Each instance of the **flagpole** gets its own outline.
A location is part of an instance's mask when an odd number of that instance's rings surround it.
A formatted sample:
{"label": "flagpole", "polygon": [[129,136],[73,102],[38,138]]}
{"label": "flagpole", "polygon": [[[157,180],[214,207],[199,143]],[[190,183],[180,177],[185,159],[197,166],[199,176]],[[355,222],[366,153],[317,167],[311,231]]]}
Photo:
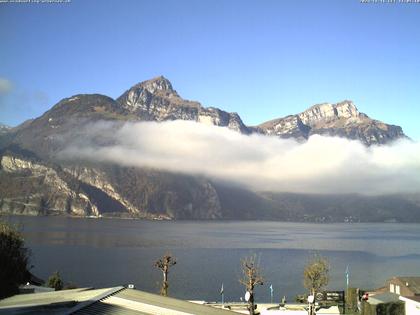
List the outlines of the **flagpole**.
{"label": "flagpole", "polygon": [[224,287],[223,282],[221,288],[220,292],[222,299],[222,308],[224,304]]}
{"label": "flagpole", "polygon": [[348,294],[349,286],[349,265],[347,265],[345,274],[346,278],[346,290],[345,295],[344,308],[343,310],[345,314],[346,308],[346,299],[349,293]]}
{"label": "flagpole", "polygon": [[271,301],[271,305],[273,302],[273,288],[272,283],[269,288],[270,288],[270,293]]}
{"label": "flagpole", "polygon": [[345,277],[346,275],[346,286],[348,292],[349,284],[349,265],[347,265],[346,270]]}

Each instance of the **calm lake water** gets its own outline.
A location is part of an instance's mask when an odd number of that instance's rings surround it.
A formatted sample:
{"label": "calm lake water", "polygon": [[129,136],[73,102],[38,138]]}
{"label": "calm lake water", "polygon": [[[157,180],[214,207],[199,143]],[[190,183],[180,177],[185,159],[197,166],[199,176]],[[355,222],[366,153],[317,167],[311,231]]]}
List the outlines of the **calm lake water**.
{"label": "calm lake water", "polygon": [[261,302],[270,300],[269,285],[273,284],[275,297],[279,299],[285,294],[290,301],[298,294],[305,292],[302,283],[303,267],[314,250],[329,258],[331,266],[330,289],[338,290],[345,288],[345,268],[349,265],[351,286],[369,289],[381,286],[386,279],[394,275],[420,275],[420,224],[322,224],[238,221],[232,222],[197,222],[187,221],[175,222],[108,219],[83,219],[56,217],[5,217],[8,221],[20,224],[28,247],[32,250],[33,273],[45,279],[54,271],[59,270],[64,280],[82,286],[107,287],[133,283],[139,289],[157,293],[161,272],[152,266],[154,261],[168,251],[177,257],[178,264],[172,268],[169,276],[170,284],[170,295],[183,299],[220,300],[220,286],[224,283],[225,299],[238,301],[245,291],[238,281],[240,274],[240,259],[250,254],[257,254],[266,280],[265,285],[257,289],[256,299]]}

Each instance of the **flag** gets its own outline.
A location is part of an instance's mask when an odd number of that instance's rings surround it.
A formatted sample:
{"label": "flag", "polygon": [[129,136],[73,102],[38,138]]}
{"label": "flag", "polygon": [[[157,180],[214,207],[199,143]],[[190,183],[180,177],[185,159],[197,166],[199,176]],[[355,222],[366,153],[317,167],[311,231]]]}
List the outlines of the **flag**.
{"label": "flag", "polygon": [[223,282],[220,290],[220,291],[221,296],[224,292],[224,289]]}
{"label": "flag", "polygon": [[348,289],[349,283],[349,265],[347,265],[345,273],[346,281],[346,285]]}
{"label": "flag", "polygon": [[272,283],[269,288],[270,288],[270,291],[272,295],[273,293],[273,288]]}

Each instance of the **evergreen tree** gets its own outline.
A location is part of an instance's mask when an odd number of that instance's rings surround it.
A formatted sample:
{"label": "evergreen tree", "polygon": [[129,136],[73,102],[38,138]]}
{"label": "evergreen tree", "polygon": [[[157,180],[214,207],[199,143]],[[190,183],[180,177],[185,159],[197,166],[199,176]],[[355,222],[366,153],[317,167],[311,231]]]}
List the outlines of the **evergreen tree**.
{"label": "evergreen tree", "polygon": [[18,293],[18,287],[25,282],[28,271],[29,258],[30,254],[28,249],[24,247],[24,241],[22,235],[17,229],[6,223],[0,220],[0,298],[4,298]]}

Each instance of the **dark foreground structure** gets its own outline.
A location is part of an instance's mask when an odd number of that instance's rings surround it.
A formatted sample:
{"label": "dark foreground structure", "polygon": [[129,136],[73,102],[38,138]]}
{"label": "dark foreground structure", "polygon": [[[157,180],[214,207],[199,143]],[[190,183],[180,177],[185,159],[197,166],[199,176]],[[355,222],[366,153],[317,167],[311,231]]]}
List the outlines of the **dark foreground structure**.
{"label": "dark foreground structure", "polygon": [[125,314],[129,315],[146,314],[163,314],[186,315],[196,314],[209,315],[224,315],[235,314],[229,311],[215,308],[190,302],[157,295],[123,287],[113,287],[115,288],[98,289],[84,288],[41,293],[23,294],[17,295],[0,301],[0,314],[64,314],[76,314],[80,315],[99,314]]}

